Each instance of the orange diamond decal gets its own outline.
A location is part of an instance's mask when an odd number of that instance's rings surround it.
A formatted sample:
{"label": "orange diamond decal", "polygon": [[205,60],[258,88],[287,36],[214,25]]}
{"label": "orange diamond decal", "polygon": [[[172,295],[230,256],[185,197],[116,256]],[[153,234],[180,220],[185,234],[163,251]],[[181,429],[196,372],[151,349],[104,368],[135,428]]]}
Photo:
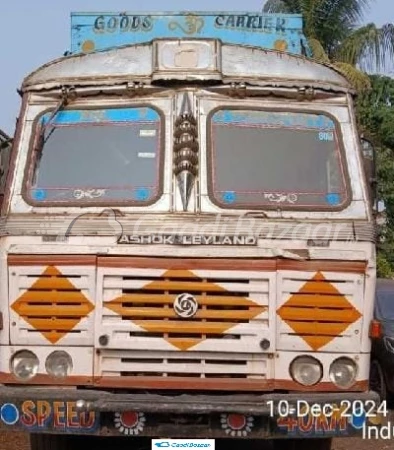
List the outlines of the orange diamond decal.
{"label": "orange diamond decal", "polygon": [[[186,351],[204,341],[208,335],[219,335],[228,331],[243,321],[251,320],[255,318],[267,309],[248,298],[234,296],[219,285],[200,278],[190,271],[186,270],[168,270],[160,278],[146,285],[134,293],[126,294],[109,302],[103,303],[107,308],[129,320],[146,331],[161,336],[168,342],[180,350]],[[183,319],[178,317],[173,308],[174,302],[180,292],[192,294],[198,302],[199,308],[195,316],[190,319]]]}
{"label": "orange diamond decal", "polygon": [[336,287],[325,279],[325,278],[319,271],[311,280],[306,282],[301,288],[298,293],[292,295],[287,302],[278,309],[277,313],[284,322],[315,351],[317,351],[344,333],[346,329],[362,317],[362,315]]}
{"label": "orange diamond decal", "polygon": [[77,326],[82,319],[88,316],[94,308],[93,304],[55,267],[49,266],[42,274],[38,276],[38,280],[24,293],[15,301],[11,307],[18,315],[35,329],[41,333],[50,343],[55,344]]}

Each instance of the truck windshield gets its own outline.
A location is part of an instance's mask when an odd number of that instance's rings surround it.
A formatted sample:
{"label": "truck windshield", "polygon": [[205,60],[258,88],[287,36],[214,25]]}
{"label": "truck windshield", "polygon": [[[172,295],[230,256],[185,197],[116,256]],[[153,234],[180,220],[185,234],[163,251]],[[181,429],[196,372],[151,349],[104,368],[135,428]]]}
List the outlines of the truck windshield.
{"label": "truck windshield", "polygon": [[151,203],[159,196],[161,188],[161,159],[162,125],[160,115],[155,109],[148,107],[138,108],[71,110],[60,111],[51,121],[51,112],[40,117],[36,131],[37,137],[45,130],[43,141],[36,148],[34,170],[28,188],[28,197],[35,202],[76,202],[80,203],[91,202],[95,203],[102,202],[110,203],[124,202]]}
{"label": "truck windshield", "polygon": [[209,130],[209,160],[210,174],[209,191],[211,199],[220,206],[226,208],[254,208],[258,207],[288,209],[306,208],[311,209],[338,209],[343,207],[349,200],[339,134],[334,120],[329,116],[322,114],[295,112],[281,112],[257,110],[221,109],[211,114]]}

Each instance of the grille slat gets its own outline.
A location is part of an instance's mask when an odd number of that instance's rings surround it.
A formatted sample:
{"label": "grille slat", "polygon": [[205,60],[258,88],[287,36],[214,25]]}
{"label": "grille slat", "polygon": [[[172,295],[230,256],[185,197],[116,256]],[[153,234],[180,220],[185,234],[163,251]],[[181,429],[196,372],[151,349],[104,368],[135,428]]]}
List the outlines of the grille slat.
{"label": "grille slat", "polygon": [[246,294],[249,293],[260,293],[262,286],[257,283],[236,283],[220,281],[220,284],[199,282],[182,281],[149,280],[146,279],[132,280],[123,279],[125,280],[110,279],[105,281],[105,289],[117,289],[121,288],[125,294],[132,292],[138,292],[143,293],[147,288],[145,287],[143,291],[141,286],[147,286],[148,284],[150,292],[158,291],[164,294],[166,291],[180,293],[186,292],[195,293],[198,295],[202,292],[208,293],[211,292],[215,294],[223,292],[228,292],[233,294],[238,292]]}
{"label": "grille slat", "polygon": [[144,321],[134,321],[135,324],[144,328],[149,328],[149,331],[156,333],[168,333],[184,335],[185,333],[192,334],[197,334],[199,337],[202,334],[215,334],[223,332],[227,329],[229,329],[238,324],[238,322],[203,322],[205,323],[186,321],[171,321],[166,322],[161,320],[151,321],[146,320]]}
{"label": "grille slat", "polygon": [[[174,295],[156,293],[152,294],[139,294],[125,293],[123,296],[111,301],[111,304],[130,305],[155,304],[166,305],[164,304],[172,305],[175,299]],[[250,300],[238,296],[220,295],[212,296],[206,295],[196,295],[194,296],[200,305],[224,307],[250,306]]]}
{"label": "grille slat", "polygon": [[300,307],[290,306],[281,308],[281,315],[282,319],[290,322],[294,321],[318,323],[346,323],[350,324],[359,317],[359,313],[353,308],[340,308],[333,309],[325,307]]}
{"label": "grille slat", "polygon": [[[248,320],[252,313],[257,315],[265,311],[263,307],[250,307],[246,310],[236,309],[235,310],[215,309],[203,309],[197,312],[192,320],[209,319],[225,319],[244,320]],[[179,319],[174,310],[170,309],[143,307],[136,308],[122,305],[121,308],[121,315],[126,320],[131,320],[145,318],[158,318]]]}
{"label": "grille slat", "polygon": [[45,305],[38,305],[26,302],[20,304],[19,308],[19,312],[21,316],[29,318],[40,317],[64,317],[69,316],[78,318],[89,314],[91,309],[88,305],[82,304],[78,305],[72,304],[61,304],[57,303]]}

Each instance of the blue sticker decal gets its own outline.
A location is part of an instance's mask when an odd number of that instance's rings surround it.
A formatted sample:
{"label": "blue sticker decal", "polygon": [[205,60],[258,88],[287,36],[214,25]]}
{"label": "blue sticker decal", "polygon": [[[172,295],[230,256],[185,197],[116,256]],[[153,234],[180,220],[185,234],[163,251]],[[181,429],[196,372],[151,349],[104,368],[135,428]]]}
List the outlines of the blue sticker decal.
{"label": "blue sticker decal", "polygon": [[0,416],[2,421],[7,425],[14,425],[18,422],[19,418],[19,412],[17,408],[14,404],[11,404],[7,403],[2,406],[0,412]]}
{"label": "blue sticker decal", "polygon": [[139,108],[133,107],[135,108],[121,108],[82,110],[65,110],[58,112],[53,118],[51,112],[44,115],[41,119],[41,124],[46,125],[51,118],[51,125],[62,125],[84,123],[115,122],[138,122],[142,121],[147,122],[160,122],[160,115],[156,110],[147,107]]}
{"label": "blue sticker decal", "polygon": [[60,124],[77,123],[81,121],[81,111],[73,111],[69,110],[71,111],[59,111],[53,118],[52,116],[53,112],[50,112],[46,114],[42,117],[41,122],[45,126],[50,120],[51,124]]}
{"label": "blue sticker decal", "polygon": [[366,415],[365,411],[362,410],[364,409],[358,409],[358,411],[355,411],[350,421],[352,426],[356,429],[359,430],[363,429],[364,426],[366,422]]}
{"label": "blue sticker decal", "polygon": [[150,189],[146,188],[140,188],[136,190],[135,195],[136,200],[141,201],[147,201],[150,197]]}
{"label": "blue sticker decal", "polygon": [[37,189],[32,191],[32,197],[34,200],[41,201],[45,200],[47,198],[47,194],[45,190],[43,189]]}
{"label": "blue sticker decal", "polygon": [[335,124],[333,120],[328,117],[314,114],[298,113],[291,112],[287,113],[267,111],[246,111],[223,109],[215,113],[212,119],[215,124],[227,124],[232,123],[250,125],[267,126],[284,127],[307,128],[330,131],[335,129]]}
{"label": "blue sticker decal", "polygon": [[235,202],[236,200],[236,193],[231,191],[226,191],[222,196],[223,201],[230,204]]}
{"label": "blue sticker decal", "polygon": [[339,205],[341,202],[341,198],[340,194],[334,193],[330,193],[326,195],[326,200],[329,205],[334,206]]}
{"label": "blue sticker decal", "polygon": [[127,122],[150,121],[159,121],[160,119],[158,112],[151,108],[126,108],[124,109],[110,109],[105,111],[105,115],[108,120],[116,122],[127,121]]}

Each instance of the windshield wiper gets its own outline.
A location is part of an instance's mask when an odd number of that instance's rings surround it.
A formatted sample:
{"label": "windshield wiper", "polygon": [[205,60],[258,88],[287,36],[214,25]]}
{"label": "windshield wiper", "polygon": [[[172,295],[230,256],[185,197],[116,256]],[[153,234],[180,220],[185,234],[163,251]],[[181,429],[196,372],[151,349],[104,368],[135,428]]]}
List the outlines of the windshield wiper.
{"label": "windshield wiper", "polygon": [[47,122],[41,127],[39,135],[37,140],[37,144],[35,150],[40,152],[47,141],[54,131],[54,127],[47,136],[45,136],[46,132],[50,126],[56,115],[68,105],[70,98],[70,94],[69,96],[71,90],[68,88],[62,88],[62,96],[60,101],[56,108],[52,112]]}

